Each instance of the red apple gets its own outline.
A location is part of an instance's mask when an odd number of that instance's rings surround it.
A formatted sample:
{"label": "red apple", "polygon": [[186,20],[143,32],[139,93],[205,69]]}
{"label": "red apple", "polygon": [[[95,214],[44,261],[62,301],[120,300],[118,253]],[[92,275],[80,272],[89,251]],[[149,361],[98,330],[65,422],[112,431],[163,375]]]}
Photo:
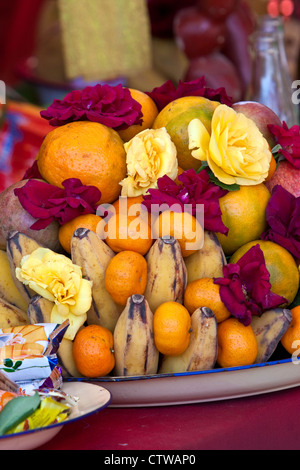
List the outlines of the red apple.
{"label": "red apple", "polygon": [[233,12],[240,0],[198,0],[197,3],[198,8],[208,15],[215,19],[220,20],[224,19]]}
{"label": "red apple", "polygon": [[213,19],[206,15],[195,7],[189,7],[181,10],[175,15],[173,26],[175,39],[178,46],[186,55],[190,59],[209,54],[222,48],[225,42],[225,23]]}
{"label": "red apple", "polygon": [[297,169],[286,160],[280,161],[276,170],[271,179],[265,183],[265,184],[271,193],[272,189],[277,185],[280,185],[296,197],[300,197],[300,169]]}
{"label": "red apple", "polygon": [[271,149],[276,145],[275,138],[268,129],[268,124],[283,126],[281,121],[275,112],[265,105],[257,102],[251,101],[244,101],[242,102],[238,102],[233,105],[233,109],[239,113],[243,113],[247,117],[253,120],[270,145]]}
{"label": "red apple", "polygon": [[220,53],[214,53],[209,55],[196,58],[190,61],[188,69],[185,78],[186,81],[192,81],[204,75],[207,86],[215,89],[224,87],[228,95],[232,98],[234,102],[241,99],[241,84],[235,67],[225,56]]}

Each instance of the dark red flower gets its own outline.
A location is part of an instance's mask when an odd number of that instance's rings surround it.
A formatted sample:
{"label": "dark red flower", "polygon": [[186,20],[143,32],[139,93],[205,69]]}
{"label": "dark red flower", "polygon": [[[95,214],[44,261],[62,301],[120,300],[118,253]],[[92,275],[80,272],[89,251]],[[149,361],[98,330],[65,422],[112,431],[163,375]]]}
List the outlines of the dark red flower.
{"label": "dark red flower", "polygon": [[64,188],[60,188],[49,184],[45,182],[33,179],[29,179],[23,187],[14,190],[15,195],[17,196],[22,206],[31,216],[37,220],[30,228],[34,230],[40,230],[46,228],[54,219],[61,225],[62,225],[80,215],[94,213],[96,213],[98,203],[101,197],[101,193],[99,189],[93,186],[84,186],[79,179],[73,178],[63,181]]}
{"label": "dark red flower", "polygon": [[32,166],[27,169],[22,179],[24,180],[33,178],[36,179],[43,179],[39,171],[37,163],[37,160],[35,160],[32,165]]}
{"label": "dark red flower", "polygon": [[214,279],[215,284],[220,285],[220,295],[221,299],[231,314],[247,327],[251,323],[252,315],[260,315],[265,311],[280,306],[288,301],[284,298],[272,292],[271,293],[270,274],[266,267],[264,255],[258,243],[248,250],[239,260],[236,264],[228,264],[223,267],[223,278],[218,278]]}
{"label": "dark red flower", "polygon": [[148,194],[143,196],[143,203],[149,212],[157,210],[164,204],[168,207],[175,205],[178,210],[186,210],[190,208],[192,215],[197,216],[197,205],[204,205],[204,227],[206,230],[228,234],[228,228],[224,225],[221,217],[222,214],[219,203],[219,198],[225,195],[228,191],[223,189],[211,182],[207,171],[204,169],[198,173],[192,169],[184,171],[178,178],[181,184],[177,184],[166,175],[157,180],[158,189],[149,189]]}
{"label": "dark red flower", "polygon": [[121,84],[114,86],[98,84],[94,86],[89,86],[81,90],[75,90],[66,95],[64,99],[60,100],[56,99],[46,110],[41,112],[41,116],[49,121],[52,126],[60,126],[72,122],[86,120],[99,123],[118,130],[127,128],[132,125],[142,123],[142,113],[140,103],[133,99],[128,88],[124,88]]}
{"label": "dark red flower", "polygon": [[177,89],[171,80],[166,81],[162,86],[154,88],[151,92],[146,92],[155,102],[159,110],[161,110],[172,101],[178,98],[189,96],[197,96],[204,97],[210,100],[219,102],[228,106],[232,106],[232,99],[227,94],[225,88],[212,89],[206,86],[205,76],[192,81],[186,82],[179,81]]}
{"label": "dark red flower", "polygon": [[268,129],[274,136],[277,144],[281,147],[278,152],[296,168],[300,169],[300,126],[296,125],[293,126],[289,129],[286,123],[284,121],[282,126],[272,125],[268,125]]}
{"label": "dark red flower", "polygon": [[291,254],[297,258],[300,258],[300,197],[296,197],[280,185],[276,185],[273,189],[272,194],[266,209],[266,215],[268,226],[267,230],[262,234],[261,238],[264,240],[269,240],[274,242],[288,250]]}

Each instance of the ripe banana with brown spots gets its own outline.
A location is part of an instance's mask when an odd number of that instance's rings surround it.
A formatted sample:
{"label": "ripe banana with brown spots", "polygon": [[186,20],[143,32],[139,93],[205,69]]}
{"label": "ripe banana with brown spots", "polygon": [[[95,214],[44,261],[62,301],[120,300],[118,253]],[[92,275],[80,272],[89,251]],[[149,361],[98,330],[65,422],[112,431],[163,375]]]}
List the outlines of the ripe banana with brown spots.
{"label": "ripe banana with brown spots", "polygon": [[261,316],[252,316],[251,326],[257,339],[258,348],[258,352],[255,363],[263,363],[268,361],[274,352],[282,337],[285,333],[290,325],[292,320],[292,312],[286,308],[275,308],[264,312]]}
{"label": "ripe banana with brown spots", "polygon": [[148,267],[147,282],[146,288],[144,296],[149,304],[150,308],[153,313],[163,302],[170,301],[176,301],[183,304],[184,293],[187,283],[187,270],[184,261],[179,243],[174,237],[162,237],[157,239],[149,251],[146,257]]}
{"label": "ripe banana with brown spots", "polygon": [[209,308],[203,307],[194,311],[191,317],[191,326],[192,332],[191,332],[189,345],[183,353],[177,356],[164,356],[163,355],[159,370],[159,374],[168,373],[175,373],[208,370],[213,369],[216,363],[218,350],[217,329],[217,321],[213,312]]}
{"label": "ripe banana with brown spots", "polygon": [[92,305],[90,309],[87,313],[87,324],[97,324],[106,328],[113,332],[117,321],[123,308],[115,303],[108,292],[105,287],[105,274],[108,264],[115,254],[101,238],[94,232],[88,229],[80,228],[74,232],[71,242],[71,257],[74,264],[79,265],[82,269],[82,273],[84,278],[92,282]]}
{"label": "ripe banana with brown spots", "polygon": [[187,268],[188,278],[188,283],[198,279],[203,278],[223,277],[223,268],[226,263],[226,258],[222,248],[215,233],[208,231],[204,231],[204,242],[203,247],[185,259],[185,263]]}
{"label": "ripe banana with brown spots", "polygon": [[129,297],[125,308],[119,318],[114,331],[114,351],[116,364],[115,367],[114,375],[119,376],[135,376],[155,374],[158,368],[159,354],[154,342],[153,323],[153,315],[148,303],[142,295],[134,295]]}
{"label": "ripe banana with brown spots", "polygon": [[11,271],[11,275],[16,286],[22,296],[27,303],[29,303],[31,298],[37,294],[33,291],[29,287],[25,285],[16,278],[16,268],[20,267],[22,258],[27,255],[29,255],[34,251],[42,246],[36,241],[23,233],[17,231],[13,231],[8,234],[6,251]]}

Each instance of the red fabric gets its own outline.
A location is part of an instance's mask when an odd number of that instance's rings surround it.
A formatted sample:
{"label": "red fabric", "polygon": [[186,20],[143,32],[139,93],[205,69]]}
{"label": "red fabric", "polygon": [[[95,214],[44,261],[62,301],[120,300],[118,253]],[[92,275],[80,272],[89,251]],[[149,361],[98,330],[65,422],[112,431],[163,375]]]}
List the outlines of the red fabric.
{"label": "red fabric", "polygon": [[53,129],[48,122],[40,117],[40,109],[34,105],[21,103],[8,102],[4,121],[0,131],[0,192],[23,177],[27,169],[31,166],[35,159],[46,134]]}
{"label": "red fabric", "polygon": [[65,426],[50,442],[38,449],[42,450],[111,450],[120,451],[143,450],[300,450],[300,441],[298,427],[300,412],[300,387],[289,390],[245,398],[201,404],[151,408],[140,408],[118,409],[108,408],[96,414]]}
{"label": "red fabric", "polygon": [[45,0],[0,0],[0,42],[1,46],[0,51],[0,79],[12,85],[17,79],[15,73],[15,69],[21,60],[26,58],[31,55],[34,49],[36,27],[41,7]]}

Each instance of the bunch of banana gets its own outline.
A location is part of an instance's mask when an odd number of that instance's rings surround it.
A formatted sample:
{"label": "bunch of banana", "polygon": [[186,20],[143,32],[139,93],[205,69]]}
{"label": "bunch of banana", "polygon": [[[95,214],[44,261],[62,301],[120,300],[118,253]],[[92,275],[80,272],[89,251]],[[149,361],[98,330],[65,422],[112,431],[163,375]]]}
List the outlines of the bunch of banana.
{"label": "bunch of banana", "polygon": [[36,296],[32,297],[29,303],[27,311],[27,315],[29,319],[30,324],[45,323],[51,323],[51,312],[54,305],[54,302],[53,302],[38,295],[34,295]]}
{"label": "bunch of banana", "polygon": [[144,296],[147,301],[152,312],[154,312],[163,302],[170,301],[176,301],[183,304],[184,293],[187,283],[187,272],[179,243],[174,237],[163,237],[156,240],[149,251],[146,257],[148,267],[147,284]]}
{"label": "bunch of banana", "polygon": [[263,363],[267,362],[274,352],[280,341],[290,325],[292,320],[292,313],[289,309],[283,308],[276,308],[264,312],[261,316],[252,316],[251,326],[257,339],[258,349],[258,354],[255,363]]}
{"label": "bunch of banana", "polygon": [[41,246],[40,244],[30,237],[20,232],[16,231],[9,232],[7,239],[7,246],[6,251],[10,267],[11,272],[11,276],[15,284],[21,295],[28,304],[31,298],[37,294],[30,289],[30,288],[19,281],[16,277],[15,271],[17,267],[20,267],[20,264],[23,257],[30,254],[34,251]]}
{"label": "bunch of banana", "polygon": [[[36,295],[30,300],[27,312],[28,319],[30,324],[45,323],[51,323],[51,311],[55,303],[38,295]],[[72,350],[73,348],[73,343],[70,339],[63,338],[58,349],[57,354],[58,359],[61,369],[63,377],[81,377],[80,373],[77,369],[75,363]]]}
{"label": "bunch of banana", "polygon": [[0,328],[11,328],[11,327],[27,325],[30,323],[28,318],[27,313],[10,303],[1,298],[0,299]]}
{"label": "bunch of banana", "polygon": [[154,343],[153,328],[153,314],[146,299],[141,295],[134,295],[129,297],[125,308],[119,318],[114,331],[114,348],[116,365],[115,366],[115,375],[120,376],[130,376],[154,374],[157,372],[159,357],[159,353]]}
{"label": "bunch of banana", "polygon": [[79,265],[82,269],[83,277],[92,282],[92,305],[87,315],[87,324],[97,324],[106,328],[113,332],[117,321],[123,308],[115,303],[105,288],[105,275],[106,269],[110,261],[115,254],[110,248],[95,232],[83,228],[79,228],[74,232],[71,243],[71,257],[74,264]]}
{"label": "bunch of banana", "polygon": [[217,321],[213,312],[209,308],[203,307],[194,311],[191,317],[192,322],[191,327],[192,331],[190,337],[189,347],[181,354],[177,356],[163,356],[158,373],[166,373],[175,373],[206,370],[213,369],[216,363],[218,350],[217,329]]}
{"label": "bunch of banana", "polygon": [[226,263],[226,258],[222,248],[215,233],[208,231],[204,231],[204,242],[203,247],[185,259],[185,263],[187,268],[188,278],[188,283],[201,278],[223,277],[223,267]]}
{"label": "bunch of banana", "polygon": [[12,276],[7,254],[5,250],[0,250],[0,297],[6,301],[16,306],[20,309],[26,312],[28,306],[28,302],[23,298],[18,289]]}

